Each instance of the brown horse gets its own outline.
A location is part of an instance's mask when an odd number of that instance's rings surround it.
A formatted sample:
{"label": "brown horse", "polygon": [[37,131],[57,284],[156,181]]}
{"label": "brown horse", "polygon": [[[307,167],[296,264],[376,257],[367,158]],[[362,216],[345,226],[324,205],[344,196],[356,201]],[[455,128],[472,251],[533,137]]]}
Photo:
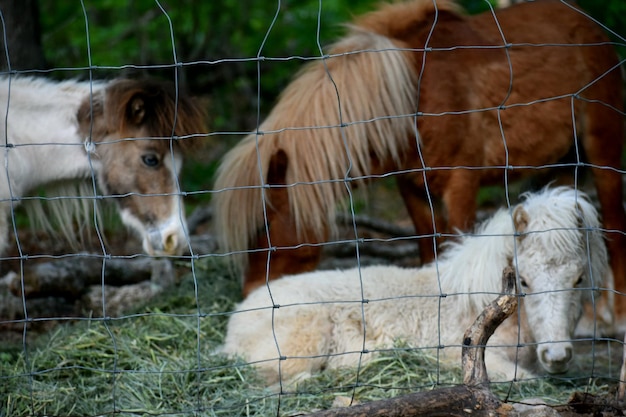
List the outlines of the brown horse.
{"label": "brown horse", "polygon": [[[224,250],[247,254],[247,260],[238,263],[244,270],[244,295],[270,278],[313,269],[320,258],[320,245],[334,233],[336,208],[346,200],[348,185],[359,184],[370,176],[393,172],[418,235],[422,262],[433,259],[439,234],[470,227],[475,220],[477,193],[481,185],[502,183],[538,173],[539,169],[562,160],[566,155],[583,155],[594,175],[617,289],[626,293],[626,215],[623,209],[620,164],[623,142],[623,123],[620,64],[612,45],[599,27],[577,8],[560,1],[537,1],[468,17],[451,1],[418,0],[388,5],[357,19],[348,28],[348,34],[330,49],[326,58],[308,65],[288,86],[256,134],[248,136],[224,157],[215,185],[216,226]],[[433,216],[429,196],[442,203],[443,215]],[[617,297],[621,312],[626,314],[626,297]],[[576,159],[572,171],[584,166],[580,157]]]}
{"label": "brown horse", "polygon": [[[92,205],[95,198],[110,198],[118,203],[122,221],[136,232],[143,241],[143,248],[148,254],[169,255],[181,253],[185,247],[186,227],[178,178],[184,153],[190,150],[205,131],[205,113],[197,101],[177,91],[172,84],[151,80],[115,80],[90,83],[75,81],[55,82],[41,78],[25,77],[0,77],[0,113],[7,115],[3,128],[5,168],[0,170],[0,207],[3,211],[0,221],[0,251],[7,250],[8,218],[16,201],[32,206],[41,203],[41,198],[28,193],[43,187],[73,189],[74,193],[51,201],[64,204],[58,223],[67,238],[72,236],[75,226],[65,209],[82,211],[80,207]],[[84,183],[87,179],[88,187],[65,187],[69,183]],[[95,179],[99,187],[98,195],[92,185]]]}

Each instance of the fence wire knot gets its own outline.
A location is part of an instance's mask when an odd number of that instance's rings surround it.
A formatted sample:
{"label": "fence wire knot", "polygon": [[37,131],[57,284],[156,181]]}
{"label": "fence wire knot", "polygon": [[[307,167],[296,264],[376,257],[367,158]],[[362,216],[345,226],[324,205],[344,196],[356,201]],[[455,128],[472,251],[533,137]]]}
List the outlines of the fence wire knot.
{"label": "fence wire knot", "polygon": [[92,138],[87,137],[86,139],[85,137],[84,145],[85,151],[89,154],[95,154],[96,149],[96,145],[95,144],[91,139]]}

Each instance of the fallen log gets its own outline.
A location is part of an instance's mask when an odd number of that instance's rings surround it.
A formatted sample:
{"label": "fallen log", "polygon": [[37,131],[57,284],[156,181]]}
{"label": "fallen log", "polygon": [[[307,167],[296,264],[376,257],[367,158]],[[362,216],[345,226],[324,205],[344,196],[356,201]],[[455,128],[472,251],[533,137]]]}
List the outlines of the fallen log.
{"label": "fallen log", "polygon": [[118,258],[104,259],[99,256],[85,254],[51,261],[34,264],[24,268],[23,279],[19,274],[15,274],[10,285],[11,292],[18,297],[34,298],[41,297],[60,297],[68,299],[77,299],[87,292],[88,288],[93,285],[105,285],[118,286],[135,284],[155,278],[158,282],[154,283],[165,285],[174,282],[174,272],[170,260],[164,259],[142,258]]}

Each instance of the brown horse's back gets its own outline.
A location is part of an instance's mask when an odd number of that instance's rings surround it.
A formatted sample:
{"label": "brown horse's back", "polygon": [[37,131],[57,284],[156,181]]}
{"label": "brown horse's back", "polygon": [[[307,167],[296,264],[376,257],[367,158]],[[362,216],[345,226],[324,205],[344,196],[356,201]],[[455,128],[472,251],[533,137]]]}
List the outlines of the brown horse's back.
{"label": "brown horse's back", "polygon": [[[534,166],[553,163],[565,156],[574,145],[574,128],[580,129],[576,133],[584,137],[589,118],[589,101],[597,100],[616,109],[622,109],[621,89],[615,87],[621,81],[617,57],[606,36],[588,17],[572,7],[557,1],[547,1],[521,4],[511,8],[483,14],[464,18],[452,13],[441,12],[433,26],[423,25],[404,40],[415,48],[434,48],[424,56],[420,51],[414,54],[415,71],[421,74],[418,107],[423,116],[419,122],[419,130],[423,139],[426,164],[432,167],[469,166],[479,167],[512,165],[521,166]],[[502,181],[502,169],[476,172],[482,183]],[[449,185],[435,176],[429,186],[443,190]],[[619,130],[606,135],[615,138],[611,146],[621,146],[622,134]],[[416,158],[408,157],[407,167],[415,167]],[[512,178],[523,175],[523,171],[509,172]],[[612,118],[621,119],[616,112]]]}
{"label": "brown horse's back", "polygon": [[[505,88],[511,87],[510,94],[502,103],[507,108],[500,113],[509,153],[509,164],[521,166],[533,166],[552,163],[565,156],[575,143],[574,137],[575,133],[587,139],[595,140],[588,129],[597,115],[591,110],[595,105],[589,102],[596,100],[618,109],[622,107],[621,88],[615,88],[621,81],[616,53],[598,26],[578,10],[559,1],[546,1],[533,4],[527,3],[496,13],[505,41],[510,44],[511,72],[507,70],[501,72],[501,93],[506,93]],[[487,139],[486,148],[493,151],[485,155],[484,165],[505,165],[502,134],[497,132]],[[471,21],[473,26],[485,28],[484,33],[494,39],[502,37],[489,14],[481,14]],[[601,140],[612,140],[610,145],[615,152],[620,153],[623,134],[619,126],[612,133],[607,132]],[[598,145],[585,140],[584,148]],[[611,116],[614,120],[622,119],[617,112]],[[500,147],[503,152],[493,152]]]}

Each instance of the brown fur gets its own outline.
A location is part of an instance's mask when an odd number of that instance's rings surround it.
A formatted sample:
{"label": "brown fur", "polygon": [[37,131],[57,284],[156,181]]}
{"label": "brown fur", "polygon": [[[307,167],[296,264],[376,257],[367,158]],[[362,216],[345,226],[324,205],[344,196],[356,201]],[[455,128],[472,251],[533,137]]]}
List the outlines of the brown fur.
{"label": "brown fur", "polygon": [[[181,92],[177,95],[175,87],[172,83],[148,79],[144,80],[118,79],[114,81],[101,93],[96,93],[93,98],[85,97],[77,114],[81,134],[86,137],[91,135],[93,141],[99,142],[112,132],[128,132],[131,138],[135,130],[142,129],[147,133],[147,137],[168,139],[152,143],[164,150],[170,150],[169,138],[176,136],[175,146],[188,153],[199,145],[199,135],[207,132],[205,109],[194,99]],[[91,122],[93,114],[93,126]],[[172,125],[176,120],[176,126]]]}
{"label": "brown fur", "polygon": [[[606,36],[592,21],[571,7],[557,1],[531,2],[495,12],[504,40],[491,12],[473,16],[463,16],[453,2],[436,2],[436,11],[432,0],[417,0],[385,6],[353,22],[347,35],[330,50],[330,54],[352,52],[309,65],[289,85],[260,129],[262,136],[251,135],[225,157],[215,184],[216,223],[224,250],[237,252],[252,249],[244,266],[244,294],[267,279],[314,268],[319,257],[320,245],[333,231],[335,207],[346,199],[346,186],[355,184],[350,179],[398,170],[410,172],[395,177],[420,239],[421,261],[433,259],[436,233],[469,228],[475,220],[476,196],[481,184],[500,184],[539,172],[535,167],[556,163],[574,147],[573,131],[575,127],[580,148],[593,166],[619,168],[623,137],[621,78],[616,55]],[[626,231],[626,215],[622,206],[621,175],[612,169],[593,168],[605,229]],[[608,243],[617,290],[626,291],[626,238],[620,233],[612,233]],[[425,188],[445,209],[434,226]],[[383,46],[406,49],[379,51]],[[594,46],[557,46],[582,43]],[[502,167],[515,165],[516,169],[505,171]],[[414,131],[416,111],[418,137]]]}

